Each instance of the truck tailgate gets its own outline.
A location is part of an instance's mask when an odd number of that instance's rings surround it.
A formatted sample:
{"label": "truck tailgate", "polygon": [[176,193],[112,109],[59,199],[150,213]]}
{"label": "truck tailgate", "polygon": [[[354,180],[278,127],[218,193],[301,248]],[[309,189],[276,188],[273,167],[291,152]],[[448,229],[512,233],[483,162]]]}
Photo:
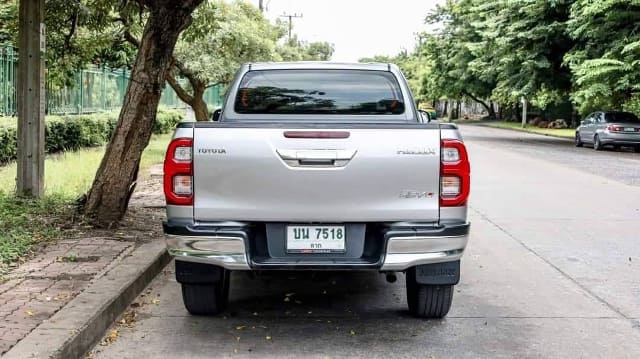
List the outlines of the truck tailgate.
{"label": "truck tailgate", "polygon": [[[262,128],[235,127],[226,125],[194,128],[194,216],[197,221],[237,220],[244,221],[340,223],[344,222],[407,221],[436,222],[439,217],[440,157],[440,131],[432,126],[410,125],[385,128],[342,128],[335,126],[330,129]],[[320,138],[316,137],[344,137],[340,138]]]}

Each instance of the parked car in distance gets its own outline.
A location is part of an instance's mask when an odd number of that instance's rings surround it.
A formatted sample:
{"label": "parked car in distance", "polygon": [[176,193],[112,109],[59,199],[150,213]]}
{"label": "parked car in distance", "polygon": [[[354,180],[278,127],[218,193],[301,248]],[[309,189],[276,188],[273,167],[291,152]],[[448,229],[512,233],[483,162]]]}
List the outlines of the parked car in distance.
{"label": "parked car in distance", "polygon": [[585,144],[591,144],[595,150],[601,150],[606,146],[611,146],[616,149],[622,146],[629,146],[634,148],[636,152],[640,152],[640,120],[635,114],[628,112],[606,111],[598,111],[591,114],[584,119],[576,130],[575,139],[575,143],[577,147],[581,147]]}

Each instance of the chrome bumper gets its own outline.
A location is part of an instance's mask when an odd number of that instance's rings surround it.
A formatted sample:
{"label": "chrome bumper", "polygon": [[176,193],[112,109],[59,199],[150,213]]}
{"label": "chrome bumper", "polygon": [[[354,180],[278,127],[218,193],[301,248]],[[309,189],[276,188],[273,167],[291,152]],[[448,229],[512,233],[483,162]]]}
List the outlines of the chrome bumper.
{"label": "chrome bumper", "polygon": [[419,265],[448,262],[460,260],[466,247],[468,240],[468,235],[460,236],[444,236],[436,237],[432,236],[420,237],[391,237],[389,240],[381,271],[403,271],[411,267]]}
{"label": "chrome bumper", "polygon": [[[383,256],[383,261],[380,271],[388,271],[392,272],[403,271],[413,266],[427,264],[447,262],[460,260],[462,256],[468,240],[468,235],[461,236],[397,237],[389,238],[386,252]],[[166,240],[169,253],[179,260],[217,265],[230,270],[251,270],[244,239],[239,237],[225,236],[191,236],[167,235]]]}
{"label": "chrome bumper", "polygon": [[166,241],[169,254],[183,261],[202,263],[220,266],[230,270],[250,270],[245,246],[244,239],[239,237],[225,236],[190,236],[166,235]]}

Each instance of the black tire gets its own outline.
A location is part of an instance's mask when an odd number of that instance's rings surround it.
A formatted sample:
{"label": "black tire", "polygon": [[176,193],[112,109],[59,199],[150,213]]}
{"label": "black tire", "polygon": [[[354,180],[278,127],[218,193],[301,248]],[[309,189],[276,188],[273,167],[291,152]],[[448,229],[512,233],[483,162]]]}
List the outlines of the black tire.
{"label": "black tire", "polygon": [[192,284],[182,283],[182,294],[185,307],[190,314],[195,315],[203,315],[210,316],[219,314],[225,310],[228,304],[230,275],[229,271],[225,270],[224,271],[222,280],[216,283],[200,284]]}
{"label": "black tire", "polygon": [[635,147],[634,145],[634,150],[636,153],[640,153],[640,145],[636,145]]}
{"label": "black tire", "polygon": [[598,151],[602,151],[603,149],[603,147],[597,134],[594,138],[594,142],[593,146],[594,150]]}
{"label": "black tire", "polygon": [[407,271],[406,278],[406,286],[408,306],[411,314],[417,317],[426,318],[442,318],[447,315],[451,307],[453,296],[453,285],[423,285],[416,282],[415,268],[412,268]]}
{"label": "black tire", "polygon": [[581,141],[580,137],[579,132],[576,132],[575,137],[575,146],[578,147],[583,147],[584,143]]}

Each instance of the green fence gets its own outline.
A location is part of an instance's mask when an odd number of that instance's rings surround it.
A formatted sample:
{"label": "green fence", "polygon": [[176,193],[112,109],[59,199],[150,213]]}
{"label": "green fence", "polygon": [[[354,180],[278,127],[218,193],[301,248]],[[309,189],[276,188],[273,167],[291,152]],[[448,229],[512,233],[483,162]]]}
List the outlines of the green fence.
{"label": "green fence", "polygon": [[[73,86],[61,87],[55,87],[48,83],[46,87],[46,114],[79,114],[118,110],[121,106],[129,82],[130,72],[126,70],[118,70],[92,66],[76,73]],[[0,47],[0,116],[13,116],[16,112],[16,93],[17,53],[12,47]],[[161,106],[172,108],[187,108],[186,104],[181,101],[171,87],[167,85],[164,91],[160,102]],[[209,107],[214,108],[221,106],[223,98],[221,85],[209,87],[205,93],[204,98]],[[178,79],[182,85],[186,85],[187,81],[183,79]]]}
{"label": "green fence", "polygon": [[8,116],[15,114],[15,90],[17,67],[17,60],[18,62],[17,53],[13,48],[0,46],[0,115]]}

